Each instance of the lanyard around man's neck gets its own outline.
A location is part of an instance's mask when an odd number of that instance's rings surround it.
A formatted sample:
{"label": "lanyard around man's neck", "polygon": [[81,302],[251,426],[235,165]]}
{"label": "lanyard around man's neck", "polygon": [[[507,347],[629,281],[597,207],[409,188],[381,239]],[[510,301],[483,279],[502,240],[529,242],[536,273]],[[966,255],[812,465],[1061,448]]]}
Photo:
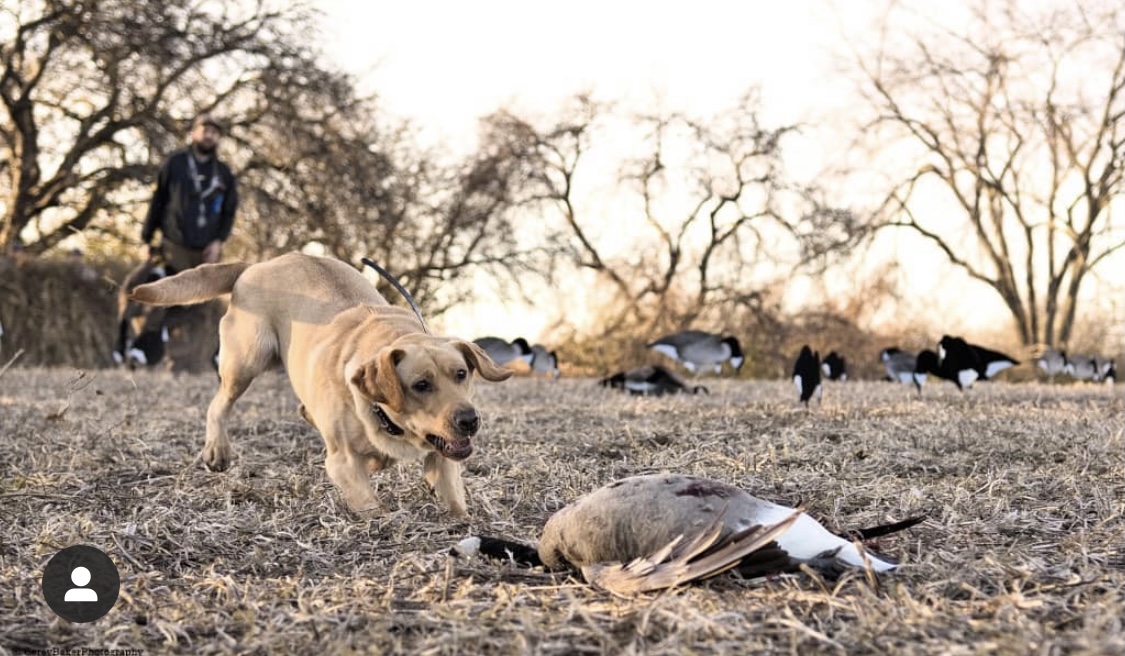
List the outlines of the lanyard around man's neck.
{"label": "lanyard around man's neck", "polygon": [[[211,175],[209,184],[206,190],[203,189],[199,179],[198,167],[195,155],[193,150],[189,148],[188,154],[189,176],[198,196],[199,208],[199,213],[197,219],[197,226],[201,228],[205,227],[207,218],[206,203],[205,199],[210,197],[215,191],[219,185],[216,165],[212,164]],[[211,161],[215,160],[212,156]]]}

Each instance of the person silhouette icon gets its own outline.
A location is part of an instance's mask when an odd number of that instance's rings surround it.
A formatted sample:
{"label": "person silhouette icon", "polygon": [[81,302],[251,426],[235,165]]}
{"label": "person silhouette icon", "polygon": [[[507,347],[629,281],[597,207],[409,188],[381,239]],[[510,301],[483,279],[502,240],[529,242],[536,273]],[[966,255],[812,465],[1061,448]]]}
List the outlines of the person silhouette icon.
{"label": "person silhouette icon", "polygon": [[[113,560],[104,551],[89,545],[71,545],[59,551],[44,566],[41,582],[43,597],[52,611],[64,620],[75,623],[87,623],[97,621],[111,611],[119,599],[121,588],[120,574]],[[5,653],[1,645],[0,653]]]}
{"label": "person silhouette icon", "polygon": [[65,594],[64,602],[97,602],[98,598],[97,594],[93,589],[85,587],[91,581],[91,575],[89,570],[85,567],[80,566],[73,569],[71,573],[71,580],[76,587],[68,590]]}

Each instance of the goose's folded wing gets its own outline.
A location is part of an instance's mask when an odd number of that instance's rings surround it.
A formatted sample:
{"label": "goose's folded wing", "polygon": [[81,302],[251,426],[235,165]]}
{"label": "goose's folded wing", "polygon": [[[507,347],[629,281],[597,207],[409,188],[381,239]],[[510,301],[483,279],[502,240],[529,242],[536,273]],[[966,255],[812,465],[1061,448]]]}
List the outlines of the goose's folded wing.
{"label": "goose's folded wing", "polygon": [[680,535],[652,554],[640,557],[626,564],[618,562],[596,563],[582,567],[583,576],[592,585],[623,596],[667,588],[692,581],[709,578],[738,566],[745,557],[770,544],[800,516],[800,510],[776,524],[752,526],[719,541],[723,528],[723,517],[722,513],[708,526],[689,537]]}

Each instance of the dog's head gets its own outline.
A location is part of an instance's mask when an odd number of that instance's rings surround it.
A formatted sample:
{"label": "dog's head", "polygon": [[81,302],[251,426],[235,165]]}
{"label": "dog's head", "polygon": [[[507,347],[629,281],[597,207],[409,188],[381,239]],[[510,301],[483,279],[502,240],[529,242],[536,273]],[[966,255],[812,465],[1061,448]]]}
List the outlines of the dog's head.
{"label": "dog's head", "polygon": [[471,401],[473,373],[477,373],[486,380],[497,382],[510,378],[512,372],[495,364],[483,350],[469,342],[424,336],[402,337],[380,351],[375,358],[360,366],[351,377],[351,384],[370,405],[369,411],[376,415],[376,423],[389,421],[405,430],[404,438],[420,448],[433,450],[450,459],[462,460],[472,453],[471,439],[479,430],[482,421]]}

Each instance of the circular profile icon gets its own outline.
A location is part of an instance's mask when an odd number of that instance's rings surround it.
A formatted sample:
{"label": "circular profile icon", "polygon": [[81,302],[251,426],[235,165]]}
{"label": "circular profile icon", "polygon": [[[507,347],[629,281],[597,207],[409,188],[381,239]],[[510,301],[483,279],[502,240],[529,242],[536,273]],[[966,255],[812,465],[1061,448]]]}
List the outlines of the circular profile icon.
{"label": "circular profile icon", "polygon": [[75,545],[62,550],[52,557],[45,567],[42,578],[42,590],[49,607],[60,617],[75,623],[92,622],[104,616],[117,603],[120,587],[119,572],[111,559],[99,549],[84,545]]}

